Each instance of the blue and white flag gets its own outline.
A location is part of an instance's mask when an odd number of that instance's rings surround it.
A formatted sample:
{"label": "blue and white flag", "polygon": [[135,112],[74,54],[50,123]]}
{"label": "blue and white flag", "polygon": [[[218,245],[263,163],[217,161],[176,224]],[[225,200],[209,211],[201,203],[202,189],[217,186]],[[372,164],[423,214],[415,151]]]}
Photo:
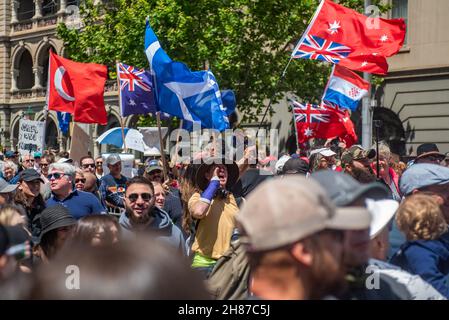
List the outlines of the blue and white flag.
{"label": "blue and white flag", "polygon": [[69,129],[69,125],[71,120],[71,114],[67,112],[59,112],[58,110],[57,115],[57,117],[59,125],[59,127],[61,131],[64,135],[67,135]]}
{"label": "blue and white flag", "polygon": [[155,79],[156,92],[156,96],[160,110],[184,120],[192,122],[201,122],[201,127],[214,129],[221,131],[229,128],[229,121],[223,105],[219,88],[216,79],[211,71],[197,71],[193,72],[184,64],[180,62],[172,61],[162,48],[155,34],[147,21],[145,33],[145,51]]}

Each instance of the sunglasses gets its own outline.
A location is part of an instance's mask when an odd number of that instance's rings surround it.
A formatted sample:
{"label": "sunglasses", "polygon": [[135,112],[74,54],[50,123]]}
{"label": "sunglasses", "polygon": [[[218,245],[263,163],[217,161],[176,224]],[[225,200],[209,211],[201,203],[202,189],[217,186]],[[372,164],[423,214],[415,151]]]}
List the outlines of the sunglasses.
{"label": "sunglasses", "polygon": [[53,179],[57,180],[64,176],[66,174],[62,173],[55,173],[47,175],[47,179],[49,180],[53,180],[51,179],[55,178]]}
{"label": "sunglasses", "polygon": [[75,183],[80,183],[80,182],[84,184],[86,181],[86,179],[75,179]]}
{"label": "sunglasses", "polygon": [[35,162],[35,160],[33,159],[28,159],[24,160],[24,162]]}
{"label": "sunglasses", "polygon": [[49,164],[43,163],[40,164],[41,167],[45,167],[49,166]]}
{"label": "sunglasses", "polygon": [[95,167],[95,164],[85,164],[81,166],[85,169],[90,167],[93,168]]}
{"label": "sunglasses", "polygon": [[149,193],[143,193],[141,194],[133,193],[127,196],[127,198],[132,202],[136,202],[138,200],[139,196],[141,197],[143,201],[148,202],[152,199],[153,195]]}
{"label": "sunglasses", "polygon": [[96,162],[97,167],[98,165],[102,165],[104,163],[102,162]]}

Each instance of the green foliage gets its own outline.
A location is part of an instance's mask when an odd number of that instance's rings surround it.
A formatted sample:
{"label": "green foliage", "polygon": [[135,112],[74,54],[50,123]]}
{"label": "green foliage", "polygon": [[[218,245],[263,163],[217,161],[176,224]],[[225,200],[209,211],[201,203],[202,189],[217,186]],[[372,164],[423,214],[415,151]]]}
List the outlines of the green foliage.
{"label": "green foliage", "polygon": [[[93,5],[93,0],[86,0],[80,11],[84,26],[81,30],[70,29],[63,24],[58,25],[58,35],[64,42],[67,56],[75,61],[94,62],[108,65],[110,78],[115,78],[115,60],[139,67],[147,67],[148,63],[143,49],[145,18],[149,16],[151,26],[157,35],[163,48],[172,59],[186,63],[191,70],[201,70],[209,67],[218,80],[221,89],[233,89],[236,94],[238,110],[243,114],[243,121],[254,121],[263,113],[265,105],[274,92],[276,83],[289,59],[294,45],[304,31],[318,4],[317,0],[199,0],[191,1],[169,0],[117,0],[109,1],[107,6]],[[330,71],[329,65],[307,60],[296,60],[291,63],[284,80],[278,88],[274,102],[278,101],[286,92],[312,102],[318,102]],[[363,0],[343,0],[342,4],[359,9],[363,9]],[[150,124],[150,120],[141,119]]]}

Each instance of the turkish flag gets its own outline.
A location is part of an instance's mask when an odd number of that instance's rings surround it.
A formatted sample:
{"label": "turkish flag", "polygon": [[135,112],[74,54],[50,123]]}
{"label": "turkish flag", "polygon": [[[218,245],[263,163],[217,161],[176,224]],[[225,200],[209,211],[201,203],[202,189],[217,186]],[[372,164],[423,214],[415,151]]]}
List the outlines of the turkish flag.
{"label": "turkish flag", "polygon": [[107,115],[104,102],[104,88],[107,77],[107,66],[91,63],[81,63],[68,60],[50,52],[49,61],[49,73],[48,94],[47,99],[48,109],[58,111],[72,113],[74,122],[87,123],[98,123],[103,125],[107,124]]}
{"label": "turkish flag", "polygon": [[[351,9],[349,9],[330,0],[323,0],[317,10],[311,23],[304,35],[316,37],[315,40],[320,41],[326,41],[324,46],[316,49],[319,54],[324,53],[328,57],[337,51],[341,47],[349,49],[349,54],[338,55],[338,60],[332,62],[354,70],[371,73],[384,74],[388,73],[388,64],[385,58],[396,54],[401,48],[405,39],[406,29],[405,23],[403,19],[393,19],[373,18],[365,16]],[[295,48],[294,55],[304,40],[304,36]]]}
{"label": "turkish flag", "polygon": [[310,103],[303,104],[292,100],[293,108],[294,118],[298,144],[303,144],[308,140],[314,138],[328,139],[338,137],[345,141],[348,148],[355,143],[358,139],[354,129],[354,126],[350,118],[347,110],[341,110],[337,107],[330,106],[325,104],[319,105],[308,104]]}

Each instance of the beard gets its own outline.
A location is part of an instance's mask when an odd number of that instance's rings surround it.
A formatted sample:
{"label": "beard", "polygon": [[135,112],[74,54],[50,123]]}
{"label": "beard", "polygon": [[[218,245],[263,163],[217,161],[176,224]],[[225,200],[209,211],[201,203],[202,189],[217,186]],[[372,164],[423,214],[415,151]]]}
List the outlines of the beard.
{"label": "beard", "polygon": [[126,206],[125,211],[126,216],[128,217],[131,224],[134,225],[146,225],[151,220],[151,216],[150,214],[151,208],[150,208],[144,213],[140,215],[135,214],[132,208]]}

